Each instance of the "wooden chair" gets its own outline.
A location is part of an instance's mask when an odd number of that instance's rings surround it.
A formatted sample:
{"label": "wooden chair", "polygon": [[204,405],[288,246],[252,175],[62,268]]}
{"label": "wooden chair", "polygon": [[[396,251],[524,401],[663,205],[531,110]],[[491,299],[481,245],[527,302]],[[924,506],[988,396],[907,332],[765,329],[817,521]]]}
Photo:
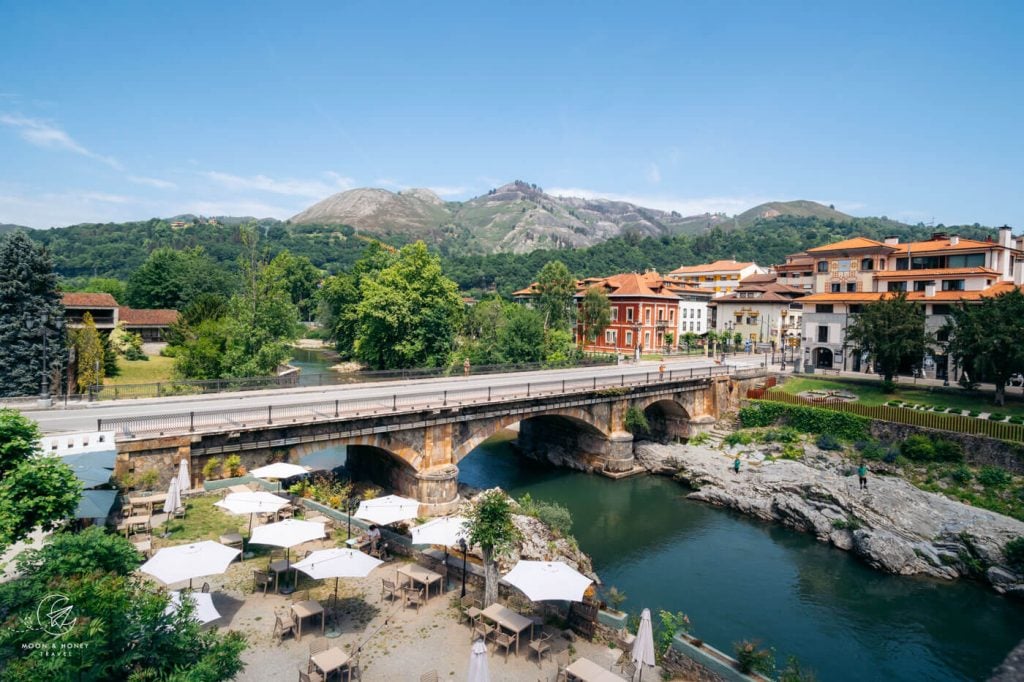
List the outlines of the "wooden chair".
{"label": "wooden chair", "polygon": [[288,614],[281,614],[279,613],[275,615],[275,623],[272,635],[277,637],[278,643],[283,642],[285,635],[291,633],[294,638],[296,625],[294,619]]}
{"label": "wooden chair", "polygon": [[486,622],[482,619],[477,619],[474,624],[472,633],[471,634],[471,640],[475,639],[478,637],[482,638],[486,646],[487,639],[493,635],[495,631],[495,627]]}
{"label": "wooden chair", "polygon": [[621,674],[625,676],[628,680],[633,680],[637,670],[636,664],[631,660],[627,659],[622,665],[620,669]]}
{"label": "wooden chair", "polygon": [[481,612],[481,608],[482,604],[480,600],[474,597],[468,597],[462,601],[462,614],[466,619],[468,626],[472,629]]}
{"label": "wooden chair", "polygon": [[322,639],[319,639],[312,642],[309,647],[309,659],[307,665],[307,670],[310,672],[314,672],[315,666],[312,660],[313,656],[327,650],[328,646],[326,640]]}
{"label": "wooden chair", "polygon": [[567,650],[564,654],[560,654],[556,660],[557,665],[556,682],[568,682],[568,674],[567,669],[571,662],[570,655]]}
{"label": "wooden chair", "polygon": [[255,594],[257,587],[262,586],[264,595],[265,596],[270,585],[276,585],[276,575],[270,573],[266,571],[258,570],[253,570],[253,591]]}
{"label": "wooden chair", "polygon": [[348,663],[342,670],[347,673],[346,681],[351,682],[351,680],[362,680],[360,662],[360,652],[358,648]]}
{"label": "wooden chair", "polygon": [[511,634],[501,631],[496,631],[494,635],[495,652],[498,646],[503,647],[505,651],[505,661],[507,664],[507,660],[510,649],[515,646],[518,639],[518,635]]}
{"label": "wooden chair", "polygon": [[393,602],[397,597],[397,588],[394,580],[382,579],[382,583],[381,602],[387,594],[388,594]]}
{"label": "wooden chair", "polygon": [[434,670],[429,672],[422,674],[420,678],[420,682],[439,682],[438,674],[436,670]]}
{"label": "wooden chair", "polygon": [[299,682],[323,682],[324,678],[320,673],[315,671],[305,672],[299,669]]}
{"label": "wooden chair", "polygon": [[535,653],[537,657],[538,666],[541,667],[542,657],[546,652],[551,657],[551,646],[550,644],[552,637],[549,633],[542,633],[539,638],[534,639],[529,642],[529,650]]}
{"label": "wooden chair", "polygon": [[423,588],[417,588],[408,587],[403,588],[404,606],[408,606],[410,603],[414,605],[418,614],[418,609],[425,604],[425,597]]}

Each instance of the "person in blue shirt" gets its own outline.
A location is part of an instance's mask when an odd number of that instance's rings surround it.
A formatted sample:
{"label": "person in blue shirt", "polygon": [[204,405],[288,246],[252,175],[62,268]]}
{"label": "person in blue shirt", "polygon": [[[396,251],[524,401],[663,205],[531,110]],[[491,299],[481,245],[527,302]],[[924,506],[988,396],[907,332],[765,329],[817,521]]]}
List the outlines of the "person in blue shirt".
{"label": "person in blue shirt", "polygon": [[860,463],[858,470],[858,474],[860,487],[861,490],[868,490],[867,478],[867,474],[868,470],[866,465],[863,459]]}
{"label": "person in blue shirt", "polygon": [[740,472],[741,461],[740,461],[739,457],[736,457],[733,463],[734,472],[737,474]]}

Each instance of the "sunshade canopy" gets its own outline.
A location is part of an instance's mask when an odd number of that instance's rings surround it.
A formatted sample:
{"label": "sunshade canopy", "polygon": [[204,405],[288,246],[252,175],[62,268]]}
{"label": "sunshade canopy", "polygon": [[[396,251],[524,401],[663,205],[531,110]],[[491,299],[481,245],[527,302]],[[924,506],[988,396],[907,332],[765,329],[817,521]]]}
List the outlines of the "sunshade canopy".
{"label": "sunshade canopy", "polygon": [[251,475],[262,479],[285,479],[308,474],[310,472],[304,467],[290,463],[278,462],[249,471]]}
{"label": "sunshade canopy", "polygon": [[179,490],[177,477],[173,477],[170,481],[165,501],[163,507],[164,513],[172,514],[182,506],[181,496]]}
{"label": "sunshade canopy", "polygon": [[184,494],[190,490],[191,486],[189,467],[188,460],[183,458],[180,462],[177,478],[178,478],[179,493]]}
{"label": "sunshade canopy", "polygon": [[435,519],[411,529],[413,545],[442,545],[446,547],[458,544],[459,540],[467,537],[466,525],[467,518],[459,516],[453,516]]}
{"label": "sunshade canopy", "polygon": [[291,565],[295,568],[302,571],[314,579],[364,577],[383,562],[357,550],[344,548],[333,548],[314,552],[301,561]]}
{"label": "sunshade canopy", "polygon": [[631,659],[638,667],[644,665],[651,666],[655,666],[655,657],[653,639],[653,634],[650,610],[645,607],[641,614],[640,621],[631,652]]}
{"label": "sunshade canopy", "polygon": [[320,522],[314,522],[291,519],[258,527],[253,530],[250,540],[250,544],[262,544],[288,548],[313,540],[325,538],[324,524]]}
{"label": "sunshade canopy", "polygon": [[76,518],[99,519],[105,519],[109,514],[116,500],[118,494],[118,490],[84,490],[74,517]]}
{"label": "sunshade canopy", "polygon": [[519,589],[532,601],[557,600],[582,601],[584,593],[593,581],[562,562],[520,561],[503,579],[509,584]]}
{"label": "sunshade canopy", "polygon": [[115,464],[116,452],[112,450],[87,452],[60,456],[60,460],[69,466],[86,490],[109,483]]}
{"label": "sunshade canopy", "polygon": [[226,496],[224,500],[215,503],[215,505],[232,513],[239,514],[271,513],[276,512],[289,503],[287,499],[265,492],[232,493]]}
{"label": "sunshade canopy", "polygon": [[170,584],[205,576],[223,573],[231,562],[240,554],[240,550],[231,548],[213,541],[203,541],[197,543],[167,547],[160,550],[148,561],[140,567],[141,571],[154,577],[166,584]]}
{"label": "sunshade canopy", "polygon": [[[220,618],[221,614],[216,609],[213,603],[211,594],[203,592],[184,593],[184,598],[190,600],[196,605],[192,615],[195,619],[204,624]],[[170,592],[170,600],[166,612],[171,613],[180,608],[182,597],[182,592]]]}
{"label": "sunshade canopy", "polygon": [[355,517],[383,525],[387,525],[418,517],[419,501],[394,495],[386,496],[360,502]]}

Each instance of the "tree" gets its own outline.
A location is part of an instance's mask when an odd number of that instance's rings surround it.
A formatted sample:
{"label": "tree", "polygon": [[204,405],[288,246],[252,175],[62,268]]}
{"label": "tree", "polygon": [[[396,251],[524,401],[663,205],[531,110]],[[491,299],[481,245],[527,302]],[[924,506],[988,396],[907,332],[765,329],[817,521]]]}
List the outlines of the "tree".
{"label": "tree", "polygon": [[507,306],[512,305],[505,302],[498,296],[493,295],[479,302],[468,310],[457,350],[453,355],[452,362],[459,366],[464,359],[469,359],[474,366],[482,365],[497,364],[507,361],[500,345],[508,319],[506,312]]}
{"label": "tree", "polygon": [[91,277],[83,281],[79,280],[74,281],[69,285],[62,286],[64,291],[105,293],[110,294],[117,302],[122,304],[127,301],[127,290],[126,283],[119,279],[108,277]]}
{"label": "tree", "polygon": [[609,325],[611,321],[610,303],[606,293],[600,288],[595,286],[587,289],[580,306],[579,319],[583,328],[584,336],[587,342],[593,343],[596,339]]}
{"label": "tree", "polygon": [[316,296],[322,277],[321,271],[313,265],[306,256],[295,256],[286,249],[276,255],[267,267],[269,276],[279,279],[283,284],[290,297],[291,301],[298,309],[302,320],[309,321],[315,309]]}
{"label": "tree", "polygon": [[[190,601],[168,613],[168,593],[150,588],[141,578],[131,573],[142,559],[129,541],[94,527],[79,535],[59,534],[41,549],[26,551],[18,561],[23,577],[0,585],[0,604],[4,605],[6,627],[0,629],[0,659],[5,662],[4,679],[105,680],[199,682],[218,682],[232,679],[242,670],[241,653],[245,647],[244,637],[236,631],[225,635],[205,629],[190,616],[195,610]],[[37,626],[39,605],[54,595],[67,601],[61,603],[70,609],[67,631],[60,635],[60,655],[54,655],[54,635]]]}
{"label": "tree", "polygon": [[987,297],[976,303],[963,302],[951,310],[945,330],[948,334],[947,348],[957,364],[969,378],[970,382],[976,382],[981,376],[995,385],[995,404],[1002,406],[1005,401],[1005,387],[1011,375],[1024,371],[1024,349],[1021,344],[1020,335],[1024,318],[1024,296],[1018,288],[995,297]]}
{"label": "tree", "polygon": [[513,523],[511,501],[505,493],[497,489],[483,493],[467,514],[467,531],[469,544],[480,546],[484,563],[485,581],[484,603],[497,603],[499,577],[496,556],[511,550],[520,537],[520,533]]}
{"label": "tree", "polygon": [[735,332],[732,336],[732,341],[734,349],[738,349],[743,343],[743,335],[739,332]]}
{"label": "tree", "polygon": [[[41,391],[45,372],[48,392],[60,391],[60,381],[67,356],[67,349],[64,331],[64,313],[50,255],[44,247],[35,243],[19,230],[0,239],[0,396],[15,396],[38,395]],[[44,356],[44,343],[48,349]]]}
{"label": "tree", "polygon": [[103,374],[107,377],[116,377],[121,373],[117,361],[118,352],[114,347],[112,340],[113,333],[105,335],[101,335],[101,340],[103,355]]}
{"label": "tree", "polygon": [[514,304],[506,304],[504,310],[505,322],[500,329],[498,337],[501,358],[507,363],[530,363],[539,362],[544,359],[545,345],[545,332],[543,319],[538,311]]}
{"label": "tree", "polygon": [[444,277],[438,257],[430,254],[422,241],[402,248],[397,260],[374,278],[362,278],[360,285],[360,301],[356,308],[358,325],[355,349],[358,358],[378,369],[431,366],[437,366],[446,362],[453,348],[455,335],[462,322],[464,311],[462,299],[454,282]]}
{"label": "tree", "polygon": [[321,324],[335,342],[335,348],[343,358],[353,358],[358,325],[358,305],[361,299],[361,284],[363,280],[377,277],[381,271],[393,264],[396,259],[395,250],[376,241],[370,243],[348,273],[343,273],[327,278],[319,291],[319,315]]}
{"label": "tree", "polygon": [[76,383],[80,394],[88,391],[89,387],[99,385],[103,382],[105,362],[104,345],[90,313],[86,312],[83,316],[82,327],[70,330],[71,342],[75,349],[77,369]]}
{"label": "tree", "polygon": [[543,317],[544,328],[571,329],[572,311],[576,289],[576,282],[570,271],[561,260],[553,260],[544,265],[537,277],[538,307]]}
{"label": "tree", "polygon": [[671,349],[674,345],[675,341],[675,332],[669,331],[664,334],[664,344],[667,348]]}
{"label": "tree", "polygon": [[685,345],[688,352],[696,345],[698,338],[699,338],[697,334],[691,331],[683,333],[681,340]]}
{"label": "tree", "polygon": [[908,300],[904,292],[886,297],[879,301],[864,306],[861,313],[857,314],[848,325],[844,348],[853,348],[855,352],[867,354],[875,363],[882,373],[886,387],[892,386],[892,380],[903,364],[921,362],[928,345],[928,336],[925,329],[925,315],[923,306]]}
{"label": "tree", "polygon": [[160,248],[153,251],[142,265],[129,276],[126,293],[128,305],[138,308],[165,308],[182,310],[201,293],[229,294],[233,288],[229,275],[210,259],[200,246],[192,249],[180,250],[169,248]]}
{"label": "tree", "polygon": [[81,491],[81,485],[70,468],[59,458],[43,455],[38,451],[39,431],[37,425],[13,410],[0,410],[0,553],[10,545],[24,539],[37,527],[47,530],[53,529],[60,521],[73,515],[77,507]]}

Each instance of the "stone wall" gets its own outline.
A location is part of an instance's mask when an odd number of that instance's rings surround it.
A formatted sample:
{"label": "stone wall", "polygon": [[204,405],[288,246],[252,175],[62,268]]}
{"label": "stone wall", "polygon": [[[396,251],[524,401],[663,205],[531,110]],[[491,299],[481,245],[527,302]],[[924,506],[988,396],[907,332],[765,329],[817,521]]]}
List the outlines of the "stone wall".
{"label": "stone wall", "polygon": [[700,682],[769,682],[768,678],[755,673],[747,675],[739,671],[737,661],[718,650],[688,635],[680,633],[673,638],[672,645],[666,653],[661,663],[662,669],[682,679]]}
{"label": "stone wall", "polygon": [[1018,474],[1024,474],[1024,445],[1009,442],[978,435],[952,432],[871,419],[870,430],[872,436],[884,441],[898,443],[904,440],[910,435],[921,434],[933,439],[942,439],[958,443],[963,449],[966,461],[970,464],[979,466],[990,465],[998,466]]}

